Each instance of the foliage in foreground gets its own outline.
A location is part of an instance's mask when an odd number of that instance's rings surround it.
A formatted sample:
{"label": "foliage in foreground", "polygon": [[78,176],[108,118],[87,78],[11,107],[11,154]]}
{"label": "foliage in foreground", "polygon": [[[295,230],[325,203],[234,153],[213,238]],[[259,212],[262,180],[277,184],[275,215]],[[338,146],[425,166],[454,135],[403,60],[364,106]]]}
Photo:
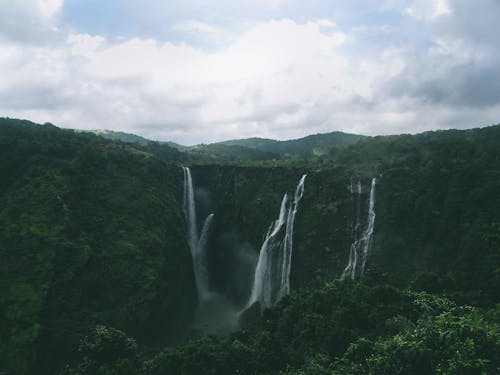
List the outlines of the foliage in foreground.
{"label": "foliage in foreground", "polygon": [[[334,282],[319,290],[295,292],[275,308],[266,312],[260,321],[226,338],[206,337],[188,342],[175,349],[167,350],[138,362],[136,352],[126,355],[129,342],[117,335],[116,356],[108,355],[99,365],[99,357],[93,356],[92,372],[84,371],[89,359],[87,354],[74,368],[78,374],[100,373],[105,374],[121,373],[124,363],[137,374],[280,374],[284,375],[319,374],[495,374],[500,372],[500,307],[486,311],[466,306],[459,306],[445,298],[422,292],[405,291],[386,285],[368,285],[364,283]],[[105,347],[111,347],[107,341],[103,341]]]}

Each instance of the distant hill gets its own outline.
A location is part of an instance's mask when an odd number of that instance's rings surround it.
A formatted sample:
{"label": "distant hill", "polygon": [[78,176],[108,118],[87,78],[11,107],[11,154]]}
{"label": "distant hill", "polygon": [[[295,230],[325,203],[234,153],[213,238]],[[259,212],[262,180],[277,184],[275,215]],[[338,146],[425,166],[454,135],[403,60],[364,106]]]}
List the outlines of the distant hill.
{"label": "distant hill", "polygon": [[83,131],[86,132],[90,132],[109,140],[118,141],[137,144],[145,146],[155,143],[166,145],[179,150],[183,150],[187,147],[174,142],[166,141],[155,141],[133,134],[123,132],[108,130],[104,130],[96,129],[98,130]]}
{"label": "distant hill", "polygon": [[153,142],[153,141],[137,135],[109,130],[90,130],[90,132],[109,140],[118,141],[129,143],[133,143],[143,145],[147,145]]}
{"label": "distant hill", "polygon": [[261,150],[254,148],[237,145],[229,145],[221,143],[215,143],[213,144],[203,144],[184,148],[184,150],[196,160],[202,160],[208,162],[212,162],[216,161],[223,162],[233,162],[237,161],[240,162],[247,161],[268,160],[279,159],[280,155],[277,153]]}
{"label": "distant hill", "polygon": [[300,155],[303,156],[322,155],[327,153],[333,149],[341,149],[353,144],[366,137],[360,135],[338,132],[310,135],[302,138],[282,141],[256,137],[252,138],[231,140],[206,144],[201,144],[193,146],[185,146],[172,142],[158,142],[133,134],[109,130],[92,130],[85,132],[90,132],[109,140],[138,144],[144,146],[152,145],[154,143],[171,147],[198,157],[207,157],[211,159],[234,160],[265,160],[278,158],[282,156]]}
{"label": "distant hill", "polygon": [[230,146],[240,146],[254,149],[262,151],[275,153],[285,155],[319,155],[324,154],[333,148],[343,148],[355,143],[365,137],[361,135],[351,134],[336,131],[329,133],[311,135],[303,138],[281,141],[263,138],[254,138],[231,140],[217,143]]}

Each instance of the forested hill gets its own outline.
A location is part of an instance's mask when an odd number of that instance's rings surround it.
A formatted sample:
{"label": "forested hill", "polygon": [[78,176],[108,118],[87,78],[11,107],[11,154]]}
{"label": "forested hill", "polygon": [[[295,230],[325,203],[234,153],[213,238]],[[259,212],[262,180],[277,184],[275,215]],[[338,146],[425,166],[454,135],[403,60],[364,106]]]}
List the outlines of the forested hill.
{"label": "forested hill", "polygon": [[253,138],[225,141],[218,144],[233,146],[241,146],[262,151],[270,152],[278,154],[291,155],[320,155],[325,153],[331,149],[341,149],[356,142],[364,137],[360,135],[350,134],[339,132],[333,132],[329,133],[312,135],[297,139],[281,141],[263,138]]}
{"label": "forested hill", "polygon": [[360,135],[336,132],[312,135],[297,139],[281,141],[263,138],[251,138],[225,141],[208,144],[201,144],[193,146],[184,146],[171,142],[155,142],[145,138],[132,134],[107,130],[95,130],[91,132],[107,139],[146,146],[154,143],[169,146],[185,152],[194,158],[199,161],[219,161],[223,162],[232,161],[248,161],[277,159],[281,157],[300,156],[304,157],[316,155],[322,155],[327,153],[333,149],[342,149],[366,137]]}
{"label": "forested hill", "polygon": [[[147,152],[122,143],[115,143],[94,135],[59,129],[49,124],[39,125],[25,121],[0,119],[0,128],[0,266],[0,373],[53,373],[55,364],[62,364],[73,356],[79,341],[92,325],[105,324],[120,328],[150,343],[174,340],[184,333],[196,303],[190,256],[185,239],[179,197],[181,193],[179,184],[182,174],[179,168],[160,160]],[[162,157],[176,159],[178,152],[163,148]]]}
{"label": "forested hill", "polygon": [[[13,119],[0,120],[0,374],[319,374],[500,374],[500,125],[480,129],[428,132],[420,134],[361,138],[340,147],[322,143],[320,154],[298,151],[293,157],[283,157],[281,149],[264,150],[250,145],[216,144],[183,151],[158,142],[125,142],[80,132]],[[205,336],[203,328],[192,324],[198,317],[199,309],[183,204],[183,172],[179,165],[190,165],[198,216],[197,225],[200,230],[205,217],[215,214],[207,242],[209,290],[240,312],[244,308],[251,288],[249,282],[268,226],[278,218],[283,195],[293,191],[305,173],[305,190],[296,215],[291,264],[291,294],[260,316],[253,307],[242,314],[240,330],[226,336]],[[350,259],[350,252],[367,220],[370,202],[374,203],[373,239],[364,275],[341,279]],[[302,150],[315,150],[316,140]]]}
{"label": "forested hill", "polygon": [[187,147],[169,141],[165,142],[159,142],[155,141],[133,134],[123,132],[107,130],[92,130],[90,131],[81,131],[95,134],[109,140],[118,141],[137,144],[144,146],[150,145],[154,143],[158,143],[167,146],[178,149],[184,149]]}

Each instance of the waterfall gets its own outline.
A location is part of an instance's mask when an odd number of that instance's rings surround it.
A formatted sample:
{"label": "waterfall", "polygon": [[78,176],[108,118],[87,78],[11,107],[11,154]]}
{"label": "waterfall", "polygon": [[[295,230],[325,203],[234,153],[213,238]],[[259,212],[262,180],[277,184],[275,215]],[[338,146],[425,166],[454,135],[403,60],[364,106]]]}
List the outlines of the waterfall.
{"label": "waterfall", "polygon": [[[298,184],[292,201],[287,193],[284,194],[281,204],[278,218],[272,222],[268,230],[264,241],[261,247],[258,261],[254,275],[254,279],[251,294],[248,302],[246,308],[259,301],[262,308],[269,308],[283,297],[289,293],[290,287],[289,283],[293,242],[293,230],[295,218],[298,208],[298,204],[303,195],[306,175],[303,175]],[[282,228],[285,226],[284,239]]]}
{"label": "waterfall", "polygon": [[[352,231],[353,239],[353,243],[351,244],[348,262],[341,276],[342,280],[349,276],[353,281],[357,275],[362,276],[364,273],[366,262],[371,248],[375,219],[375,194],[376,178],[373,178],[371,184],[368,211],[367,223],[364,231],[359,238],[359,233],[361,228],[360,219],[360,205],[362,189],[360,181],[358,179],[356,191],[353,187],[352,180],[349,189],[352,194],[356,193],[356,207],[355,224]],[[358,260],[361,256],[361,270],[357,271]]]}
{"label": "waterfall", "polygon": [[286,193],[282,200],[278,219],[271,223],[264,241],[261,247],[259,257],[254,276],[254,280],[250,298],[247,307],[258,301],[264,306],[269,307],[272,305],[272,281],[271,277],[272,259],[272,250],[279,246],[280,242],[278,236],[280,230],[285,222],[286,208],[288,200],[288,196]]}
{"label": "waterfall", "polygon": [[192,180],[191,173],[189,167],[182,167],[184,174],[184,185],[183,204],[183,208],[187,223],[188,227],[188,242],[192,255],[195,251],[198,241],[197,231],[196,222],[197,224],[194,196]]}
{"label": "waterfall", "polygon": [[361,277],[364,273],[365,267],[368,256],[371,249],[373,233],[374,229],[375,217],[375,203],[376,195],[375,197],[376,178],[373,178],[371,185],[369,205],[368,218],[368,224],[365,232],[363,237],[364,241],[363,256],[363,260],[361,270]]}
{"label": "waterfall", "polygon": [[353,243],[351,244],[348,263],[343,272],[341,278],[342,280],[349,276],[349,277],[354,280],[356,272],[358,255],[359,239],[358,240],[360,227],[361,226],[360,219],[361,198],[362,188],[359,178],[356,185],[356,189],[354,189],[353,183],[351,178],[349,190],[352,195],[356,194],[356,198],[352,198],[356,200],[356,211],[354,215],[354,207],[353,210],[353,215],[355,218],[355,224],[353,225],[351,230],[353,239]]}
{"label": "waterfall", "polygon": [[199,299],[203,300],[209,295],[209,278],[207,264],[207,248],[208,236],[211,224],[214,214],[209,214],[205,220],[200,237],[198,237],[195,202],[194,201],[194,194],[191,173],[189,168],[183,166],[184,178],[183,209],[186,218],[188,229],[188,241],[193,263],[193,269],[195,277],[195,281]]}
{"label": "waterfall", "polygon": [[214,215],[213,213],[209,214],[205,220],[196,250],[196,255],[193,259],[193,263],[196,282],[197,287],[199,296],[203,298],[207,296],[209,291],[208,287],[209,281],[207,251],[208,234],[210,229],[210,226]]}
{"label": "waterfall", "polygon": [[290,291],[290,283],[289,285],[291,266],[291,260],[293,245],[293,229],[296,215],[298,208],[298,204],[302,197],[304,192],[304,184],[306,175],[303,175],[299,182],[294,195],[294,200],[289,210],[287,219],[286,232],[284,241],[282,270],[280,287],[278,297],[280,299],[286,295],[288,295]]}

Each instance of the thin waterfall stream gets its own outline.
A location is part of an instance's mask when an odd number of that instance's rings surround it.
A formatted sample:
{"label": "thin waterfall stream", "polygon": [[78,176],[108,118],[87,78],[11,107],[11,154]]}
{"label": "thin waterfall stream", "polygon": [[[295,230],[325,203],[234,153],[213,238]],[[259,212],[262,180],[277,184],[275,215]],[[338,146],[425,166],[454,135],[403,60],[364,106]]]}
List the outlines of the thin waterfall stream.
{"label": "thin waterfall stream", "polygon": [[188,243],[192,257],[195,280],[199,300],[203,300],[209,297],[209,276],[207,264],[207,245],[209,232],[214,215],[213,212],[206,217],[200,237],[198,234],[193,185],[191,173],[189,168],[183,166],[184,178],[183,208],[186,219],[188,230]]}
{"label": "thin waterfall stream", "polygon": [[[371,248],[375,221],[376,182],[376,178],[372,178],[371,183],[370,194],[368,208],[368,214],[365,229],[359,237],[359,232],[361,228],[360,221],[360,205],[362,189],[361,182],[358,180],[355,190],[351,180],[350,189],[351,194],[356,194],[356,220],[353,229],[353,242],[350,248],[348,263],[341,276],[342,280],[349,276],[353,280],[358,276],[363,276]],[[361,259],[361,267],[358,271],[358,259]]]}

